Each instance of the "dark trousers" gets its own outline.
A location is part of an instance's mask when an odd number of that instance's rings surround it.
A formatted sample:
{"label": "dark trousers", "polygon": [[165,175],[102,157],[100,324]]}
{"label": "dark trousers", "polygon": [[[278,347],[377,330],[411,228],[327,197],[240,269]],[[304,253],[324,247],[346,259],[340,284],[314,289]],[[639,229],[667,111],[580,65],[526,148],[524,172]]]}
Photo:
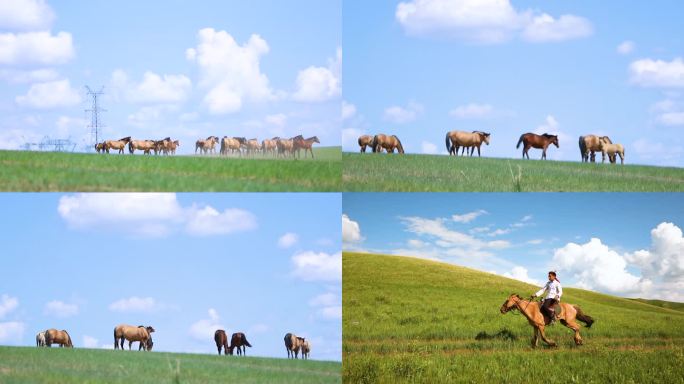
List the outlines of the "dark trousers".
{"label": "dark trousers", "polygon": [[549,318],[554,318],[555,312],[555,311],[553,307],[557,302],[557,300],[553,299],[545,299],[543,302],[542,306],[542,310],[546,313]]}

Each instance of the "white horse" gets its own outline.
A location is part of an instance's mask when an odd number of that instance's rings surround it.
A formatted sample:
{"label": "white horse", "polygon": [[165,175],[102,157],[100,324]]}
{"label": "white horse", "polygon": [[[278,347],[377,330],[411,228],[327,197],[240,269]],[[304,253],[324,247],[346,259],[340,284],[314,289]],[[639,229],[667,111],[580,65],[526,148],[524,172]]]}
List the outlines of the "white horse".
{"label": "white horse", "polygon": [[40,331],[42,332],[37,333],[36,338],[36,346],[39,347],[44,347],[46,346],[45,331]]}

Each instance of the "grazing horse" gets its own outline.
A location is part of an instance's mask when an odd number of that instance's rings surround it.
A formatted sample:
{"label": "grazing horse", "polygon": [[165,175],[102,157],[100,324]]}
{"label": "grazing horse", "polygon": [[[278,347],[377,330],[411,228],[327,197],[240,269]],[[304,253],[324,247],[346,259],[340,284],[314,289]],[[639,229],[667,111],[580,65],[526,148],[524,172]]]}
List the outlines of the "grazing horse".
{"label": "grazing horse", "polygon": [[373,136],[369,135],[363,135],[358,138],[358,144],[360,147],[360,151],[361,153],[365,153],[367,147],[371,147],[372,146]]}
{"label": "grazing horse", "polygon": [[311,346],[310,342],[307,340],[302,339],[303,341],[301,345],[302,358],[304,359],[308,359],[310,354]]}
{"label": "grazing horse", "polygon": [[50,348],[52,344],[58,344],[62,347],[74,348],[70,336],[66,330],[49,329],[45,331],[45,345]]}
{"label": "grazing horse", "polygon": [[220,329],[215,331],[214,339],[218,350],[218,354],[221,355],[221,351],[223,347],[224,355],[225,355],[229,354],[228,353],[229,348],[227,336],[224,330]]}
{"label": "grazing horse", "polygon": [[621,160],[621,164],[624,165],[624,161],[625,153],[623,145],[619,144],[614,144],[604,141],[603,138],[600,141],[602,156],[602,163],[604,163],[606,154],[608,154],[609,159],[611,163],[616,163],[616,154],[620,156]]}
{"label": "grazing horse", "polygon": [[201,154],[206,154],[207,152],[211,153],[215,153],[215,146],[219,141],[218,137],[214,136],[210,136],[203,140],[197,140],[196,143],[195,154],[199,148]]}
{"label": "grazing horse", "polygon": [[288,354],[288,358],[293,358],[298,359],[298,354],[301,348],[301,344],[306,340],[291,333],[287,333],[284,337],[284,341],[286,349]]}
{"label": "grazing horse", "polygon": [[139,341],[144,350],[148,351],[148,340],[151,340],[151,333],[155,332],[154,328],[150,326],[146,327],[142,325],[136,327],[124,324],[120,324],[114,328],[114,343],[115,349],[119,349],[119,340],[120,342],[120,348],[124,350],[124,341],[129,340],[129,351],[133,342]]}
{"label": "grazing horse", "polygon": [[[549,339],[545,335],[545,326],[549,324],[550,320],[541,311],[541,303],[532,301],[525,300],[517,294],[511,294],[500,308],[500,312],[504,314],[512,310],[517,310],[526,317],[529,323],[534,329],[534,335],[532,341],[532,347],[537,347],[539,335],[545,343],[550,346],[556,346],[556,343]],[[593,318],[583,313],[579,306],[565,303],[560,303],[561,310],[555,314],[561,323],[574,331],[574,340],[576,345],[581,345],[583,342],[579,331],[580,327],[577,322],[578,320],[584,323],[589,329],[594,322]]]}
{"label": "grazing horse", "polygon": [[132,155],[136,149],[143,150],[145,154],[151,154],[151,151],[155,149],[155,141],[151,140],[131,140],[128,145],[129,147],[129,151]]}
{"label": "grazing horse", "polygon": [[95,144],[95,148],[97,153],[104,153],[105,151],[105,146],[104,148],[105,143],[103,142],[101,143],[99,143]]}
{"label": "grazing horse", "polygon": [[320,143],[319,139],[315,136],[306,139],[301,138],[293,141],[293,151],[296,151],[298,159],[300,156],[300,150],[304,148],[305,155],[305,159],[308,151],[312,154],[312,158],[314,158],[312,147],[313,143]]}
{"label": "grazing horse", "polygon": [[241,147],[246,143],[246,139],[243,137],[237,137],[229,138],[225,135],[221,141],[220,153],[223,155],[228,155],[229,149],[232,154],[237,151],[240,156],[242,155]]}
{"label": "grazing horse", "polygon": [[400,140],[396,135],[390,135],[392,136],[382,134],[375,135],[371,144],[374,153],[377,152],[381,152],[383,148],[389,153],[393,153],[396,148],[400,154],[404,154],[404,150]]}
{"label": "grazing horse", "polygon": [[489,143],[490,133],[487,133],[479,131],[473,131],[472,133],[461,131],[451,131],[447,132],[445,140],[446,148],[449,152],[449,154],[457,156],[459,147],[463,146],[463,150],[462,154],[466,152],[466,148],[471,147],[470,156],[473,156],[476,147],[480,157],[480,147],[483,141],[487,146]]}
{"label": "grazing horse", "polygon": [[237,355],[246,355],[246,346],[251,347],[253,346],[248,342],[244,333],[240,332],[236,333],[232,333],[231,342],[229,349],[229,355],[233,355],[234,348],[237,348]]}
{"label": "grazing horse", "polygon": [[277,143],[277,139],[278,141],[279,137],[275,137],[271,139],[266,139],[262,141],[261,149],[263,154],[265,155],[269,153],[270,153],[274,156],[276,155]]}
{"label": "grazing horse", "polygon": [[46,345],[46,331],[42,331],[36,334],[36,346],[39,347],[45,347]]}
{"label": "grazing horse", "polygon": [[126,146],[131,141],[131,137],[130,136],[117,140],[108,140],[104,142],[104,149],[108,154],[110,149],[116,149],[120,151],[117,153],[123,154]]}
{"label": "grazing horse", "polygon": [[526,155],[529,160],[529,156],[528,152],[531,147],[543,149],[542,160],[546,159],[546,150],[550,144],[554,144],[559,149],[558,136],[545,133],[543,135],[539,135],[532,133],[526,133],[521,135],[516,147],[518,149],[521,143],[525,144],[522,152],[524,160]]}
{"label": "grazing horse", "polygon": [[608,143],[613,143],[608,136],[604,136],[600,137],[595,135],[588,135],[584,136],[579,136],[579,147],[582,159],[582,162],[589,162],[591,157],[591,162],[595,162],[595,152],[601,152],[601,142],[602,140]]}

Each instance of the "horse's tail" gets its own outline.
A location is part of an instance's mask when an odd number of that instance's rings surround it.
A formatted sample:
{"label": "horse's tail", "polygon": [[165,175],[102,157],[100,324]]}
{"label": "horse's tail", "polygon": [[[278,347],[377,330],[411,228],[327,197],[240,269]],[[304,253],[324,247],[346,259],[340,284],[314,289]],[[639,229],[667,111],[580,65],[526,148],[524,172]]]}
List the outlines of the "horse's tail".
{"label": "horse's tail", "polygon": [[67,336],[67,347],[69,347],[73,348],[73,344],[71,338],[69,334],[66,330],[62,330]]}
{"label": "horse's tail", "polygon": [[579,139],[579,148],[581,153],[581,157],[583,161],[584,160],[586,151],[586,143],[584,139],[584,136],[580,136]]}
{"label": "horse's tail", "polygon": [[379,136],[375,135],[372,140],[371,143],[372,151],[373,153],[377,152],[376,148],[378,144],[378,137]]}
{"label": "horse's tail", "polygon": [[449,134],[447,131],[445,139],[446,150],[449,152],[451,151],[451,142]]}
{"label": "horse's tail", "polygon": [[243,343],[249,347],[253,347],[252,346],[247,340],[245,335],[243,333],[242,338]]}
{"label": "horse's tail", "polygon": [[404,150],[400,140],[396,135],[391,136],[393,137],[397,140],[399,152],[403,154],[404,152]]}
{"label": "horse's tail", "polygon": [[132,141],[129,141],[128,144],[129,149],[129,153],[134,153],[134,147]]}
{"label": "horse's tail", "polygon": [[519,148],[520,145],[523,141],[524,134],[523,133],[520,137],[518,143],[517,141],[516,149]]}
{"label": "horse's tail", "polygon": [[577,319],[585,324],[587,328],[591,328],[591,327],[595,320],[591,317],[587,315],[583,312],[579,306],[575,305],[573,306],[577,312],[576,317]]}

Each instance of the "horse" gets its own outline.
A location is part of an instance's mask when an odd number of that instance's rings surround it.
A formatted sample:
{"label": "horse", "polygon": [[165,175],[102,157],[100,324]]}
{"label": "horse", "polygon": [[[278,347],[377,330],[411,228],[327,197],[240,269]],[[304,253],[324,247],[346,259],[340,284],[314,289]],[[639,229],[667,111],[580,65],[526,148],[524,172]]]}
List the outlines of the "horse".
{"label": "horse", "polygon": [[360,151],[361,153],[365,153],[367,147],[371,147],[372,142],[373,140],[373,136],[369,135],[363,135],[358,138],[358,144],[360,147]]}
{"label": "horse", "polygon": [[308,359],[309,357],[310,352],[311,348],[311,345],[309,341],[303,339],[303,341],[301,345],[302,358],[304,359]]}
{"label": "horse", "polygon": [[215,146],[219,141],[218,137],[214,136],[210,136],[206,138],[208,139],[202,140],[197,140],[196,143],[195,153],[197,153],[198,148],[199,149],[201,154],[206,154],[207,152],[211,153],[215,153]]}
{"label": "horse", "polygon": [[46,336],[45,338],[46,332],[44,331],[40,331],[42,332],[37,333],[36,338],[36,346],[38,347],[42,347],[46,346]]}
{"label": "horse", "polygon": [[227,355],[228,349],[229,349],[227,336],[224,330],[220,329],[215,331],[214,338],[218,350],[218,354],[221,355],[221,350],[223,347],[224,355]]}
{"label": "horse", "polygon": [[297,136],[298,137],[287,139],[280,139],[276,141],[277,153],[278,157],[283,156],[283,157],[287,156],[287,153],[291,153],[294,157],[293,147],[294,143],[294,139],[295,139],[302,136],[301,135]]}
{"label": "horse", "polygon": [[608,136],[604,136],[600,137],[595,135],[588,135],[584,136],[579,136],[579,147],[582,159],[582,162],[588,162],[591,157],[591,162],[595,162],[595,152],[601,152],[601,146],[600,141],[602,140],[608,143],[613,143]]}
{"label": "horse", "polygon": [[104,149],[108,154],[110,149],[117,149],[120,151],[117,153],[123,154],[126,146],[131,141],[131,137],[130,136],[117,140],[108,140],[104,142]]}
{"label": "horse", "polygon": [[[549,339],[545,335],[545,326],[549,324],[550,320],[541,312],[541,303],[525,300],[517,294],[511,294],[500,308],[500,312],[503,314],[516,309],[527,318],[528,322],[534,329],[534,335],[532,339],[532,347],[537,348],[539,335],[545,343],[550,346],[556,346],[556,343]],[[579,331],[580,327],[577,322],[578,320],[584,323],[588,329],[591,327],[595,320],[591,317],[587,315],[576,305],[565,303],[560,303],[561,310],[555,314],[562,325],[566,326],[574,331],[574,340],[576,345],[582,345],[583,341]]]}
{"label": "horse", "polygon": [[229,349],[229,355],[233,355],[234,348],[237,348],[237,355],[246,355],[246,346],[251,347],[253,346],[248,342],[244,333],[240,332],[236,333],[232,333],[231,342]]}
{"label": "horse", "polygon": [[266,139],[262,141],[261,149],[263,154],[266,155],[267,153],[271,153],[274,157],[276,155],[277,143],[276,143],[279,138],[280,137],[275,137],[272,139]]}
{"label": "horse", "polygon": [[305,159],[308,150],[312,154],[312,158],[314,158],[312,147],[313,143],[320,143],[320,142],[316,135],[307,139],[300,139],[293,141],[293,151],[296,151],[298,158],[300,157],[300,150],[304,148],[305,154]]}
{"label": "horse", "polygon": [[142,325],[136,327],[124,324],[120,324],[115,327],[114,332],[114,345],[115,349],[119,349],[119,340],[120,342],[120,348],[124,350],[124,341],[129,340],[129,350],[131,350],[132,342],[139,341],[140,343],[139,351],[141,347],[147,351],[148,350],[148,342],[151,338],[151,333],[155,332],[154,328],[150,326],[146,327]]}
{"label": "horse", "polygon": [[480,156],[480,147],[483,141],[487,146],[489,143],[490,133],[487,133],[479,131],[473,131],[472,133],[461,131],[451,131],[446,134],[445,142],[446,148],[450,154],[457,156],[459,147],[463,147],[463,154],[469,146],[471,149],[470,156],[473,156],[476,147],[478,151],[478,156]]}
{"label": "horse", "polygon": [[247,155],[250,155],[250,153],[253,157],[257,151],[258,152],[260,148],[258,141],[255,137],[254,139],[250,139],[245,141],[244,145],[246,150]]}
{"label": "horse", "polygon": [[155,142],[155,154],[162,153],[165,155],[168,155],[171,147],[172,142],[170,137],[169,137],[162,139]]}
{"label": "horse", "polygon": [[244,137],[237,137],[229,138],[225,135],[221,141],[221,145],[220,152],[223,155],[228,155],[229,149],[233,154],[236,150],[241,157],[242,155],[241,147],[245,144],[246,140]]}
{"label": "horse", "polygon": [[521,143],[525,144],[522,152],[524,160],[525,156],[529,159],[528,151],[531,147],[543,149],[542,160],[546,159],[546,150],[550,144],[554,144],[559,149],[558,136],[556,135],[552,135],[545,133],[543,135],[539,135],[532,133],[526,133],[521,135],[516,147],[518,149]]}
{"label": "horse", "polygon": [[101,143],[99,143],[95,144],[95,148],[97,153],[104,153],[105,151],[104,145],[105,143],[103,142]]}
{"label": "horse", "polygon": [[128,144],[129,149],[129,153],[133,154],[136,149],[143,150],[145,154],[151,154],[151,150],[155,149],[156,142],[152,140],[131,140]]}
{"label": "horse", "polygon": [[287,333],[284,337],[284,341],[286,349],[288,354],[288,358],[293,358],[297,359],[299,351],[301,347],[302,343],[305,339],[297,336],[291,333]]}
{"label": "horse", "polygon": [[169,146],[169,150],[170,154],[175,155],[177,147],[181,145],[180,144],[179,140],[175,140],[171,142]]}
{"label": "horse", "polygon": [[611,163],[616,163],[616,154],[620,156],[621,160],[621,164],[624,165],[624,161],[625,153],[623,145],[619,144],[614,144],[604,141],[603,138],[600,141],[602,156],[602,163],[604,163],[606,154],[608,154],[609,159]]}
{"label": "horse", "polygon": [[62,347],[73,348],[72,340],[71,340],[70,336],[66,330],[49,329],[45,331],[45,345],[50,348],[52,344],[58,344]]}
{"label": "horse", "polygon": [[384,148],[388,153],[393,153],[396,148],[400,154],[404,154],[404,150],[402,145],[398,137],[394,135],[389,136],[384,134],[375,135],[371,144],[374,153],[379,152]]}

